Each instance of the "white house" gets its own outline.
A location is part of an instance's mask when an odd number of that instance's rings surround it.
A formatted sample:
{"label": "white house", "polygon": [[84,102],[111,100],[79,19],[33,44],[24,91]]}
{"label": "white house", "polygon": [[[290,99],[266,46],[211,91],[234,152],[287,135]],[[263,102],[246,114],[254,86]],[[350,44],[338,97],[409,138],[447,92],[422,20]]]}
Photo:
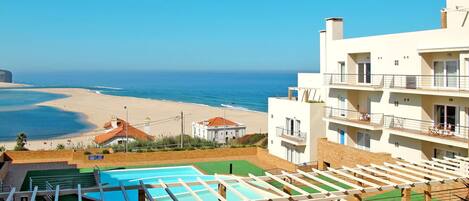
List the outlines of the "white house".
{"label": "white house", "polygon": [[192,122],[192,136],[195,137],[217,142],[220,143],[227,143],[233,139],[239,138],[245,135],[246,131],[246,127],[242,124],[220,117],[216,117],[200,122]]}

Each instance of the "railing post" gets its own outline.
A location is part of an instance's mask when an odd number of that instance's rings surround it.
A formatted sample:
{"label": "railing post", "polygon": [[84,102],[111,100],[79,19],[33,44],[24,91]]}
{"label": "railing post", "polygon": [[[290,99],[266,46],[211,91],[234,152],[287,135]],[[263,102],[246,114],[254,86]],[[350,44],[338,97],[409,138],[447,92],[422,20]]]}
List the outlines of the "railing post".
{"label": "railing post", "polygon": [[33,188],[32,185],[33,187],[32,181],[32,177],[29,177],[29,190],[32,191],[33,189]]}

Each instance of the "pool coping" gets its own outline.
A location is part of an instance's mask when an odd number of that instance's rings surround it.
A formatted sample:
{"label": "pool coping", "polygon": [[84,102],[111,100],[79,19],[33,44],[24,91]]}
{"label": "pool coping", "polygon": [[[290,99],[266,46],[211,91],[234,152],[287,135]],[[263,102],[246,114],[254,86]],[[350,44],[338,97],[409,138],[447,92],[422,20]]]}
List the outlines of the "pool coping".
{"label": "pool coping", "polygon": [[185,168],[189,168],[189,167],[195,170],[202,175],[206,175],[206,174],[197,168],[193,165],[185,165],[181,166],[171,166],[163,167],[145,168],[135,168],[125,169],[109,170],[105,170],[100,172],[120,172],[132,170],[148,170],[165,169],[172,169]]}

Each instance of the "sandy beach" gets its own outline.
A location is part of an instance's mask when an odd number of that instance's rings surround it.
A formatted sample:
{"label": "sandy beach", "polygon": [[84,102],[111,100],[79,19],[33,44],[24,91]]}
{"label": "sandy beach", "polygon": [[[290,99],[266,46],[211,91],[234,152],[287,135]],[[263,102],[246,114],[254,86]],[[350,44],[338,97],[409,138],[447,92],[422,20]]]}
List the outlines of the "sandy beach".
{"label": "sandy beach", "polygon": [[25,87],[29,85],[24,84],[10,83],[0,82],[0,88],[12,88]]}
{"label": "sandy beach", "polygon": [[[267,113],[206,106],[197,104],[168,101],[155,100],[131,97],[115,96],[100,94],[90,90],[75,88],[47,88],[45,89],[26,89],[30,90],[67,95],[69,97],[61,99],[40,103],[38,105],[55,107],[65,111],[77,112],[82,114],[87,122],[95,126],[95,129],[89,132],[77,134],[72,137],[58,139],[34,140],[28,142],[28,148],[33,150],[42,149],[55,149],[58,144],[63,144],[70,147],[79,144],[87,145],[92,143],[95,135],[100,134],[103,124],[111,119],[113,115],[126,120],[126,113],[124,106],[128,108],[128,117],[130,124],[140,124],[144,122],[146,117],[150,117],[153,122],[151,128],[151,134],[157,137],[180,135],[181,123],[174,118],[183,110],[185,117],[185,133],[190,135],[192,122],[205,120],[217,116],[224,116],[228,119],[247,125],[247,133],[267,132]],[[15,142],[3,142],[7,149],[13,148]]]}

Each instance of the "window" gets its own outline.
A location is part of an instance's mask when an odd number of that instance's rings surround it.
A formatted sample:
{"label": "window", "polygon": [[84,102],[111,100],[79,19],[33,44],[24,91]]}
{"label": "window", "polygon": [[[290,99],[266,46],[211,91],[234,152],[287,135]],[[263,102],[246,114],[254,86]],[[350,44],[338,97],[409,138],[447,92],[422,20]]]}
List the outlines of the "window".
{"label": "window", "polygon": [[346,102],[346,98],[342,96],[339,96],[338,99],[338,103],[339,113],[341,114],[338,114],[342,117],[345,117],[346,115],[346,108],[347,110]]}
{"label": "window", "polygon": [[370,135],[368,134],[358,132],[357,135],[357,146],[359,149],[368,150],[370,149]]}
{"label": "window", "polygon": [[455,61],[435,61],[434,64],[434,86],[437,87],[458,87],[459,85],[459,66],[458,61],[454,60]]}
{"label": "window", "polygon": [[358,83],[368,84],[371,83],[371,63],[358,63]]}
{"label": "window", "polygon": [[342,82],[346,82],[346,73],[347,75],[346,71],[345,62],[339,62],[338,65],[339,65],[340,81],[340,82],[344,83]]}
{"label": "window", "polygon": [[446,150],[435,148],[434,151],[434,156],[433,156],[434,158],[443,159],[445,157],[451,158],[455,158],[455,156],[459,156],[462,154],[455,152]]}
{"label": "window", "polygon": [[395,66],[399,66],[399,60],[394,60],[394,64]]}
{"label": "window", "polygon": [[443,129],[447,129],[453,131],[455,131],[456,124],[458,116],[456,110],[457,112],[457,108],[455,106],[439,105],[435,105],[435,108],[434,113],[435,111],[434,118],[435,126],[436,126]]}
{"label": "window", "polygon": [[291,118],[286,118],[286,128],[287,134],[292,135],[298,134],[300,131],[300,125],[301,121],[300,120],[296,120]]}

